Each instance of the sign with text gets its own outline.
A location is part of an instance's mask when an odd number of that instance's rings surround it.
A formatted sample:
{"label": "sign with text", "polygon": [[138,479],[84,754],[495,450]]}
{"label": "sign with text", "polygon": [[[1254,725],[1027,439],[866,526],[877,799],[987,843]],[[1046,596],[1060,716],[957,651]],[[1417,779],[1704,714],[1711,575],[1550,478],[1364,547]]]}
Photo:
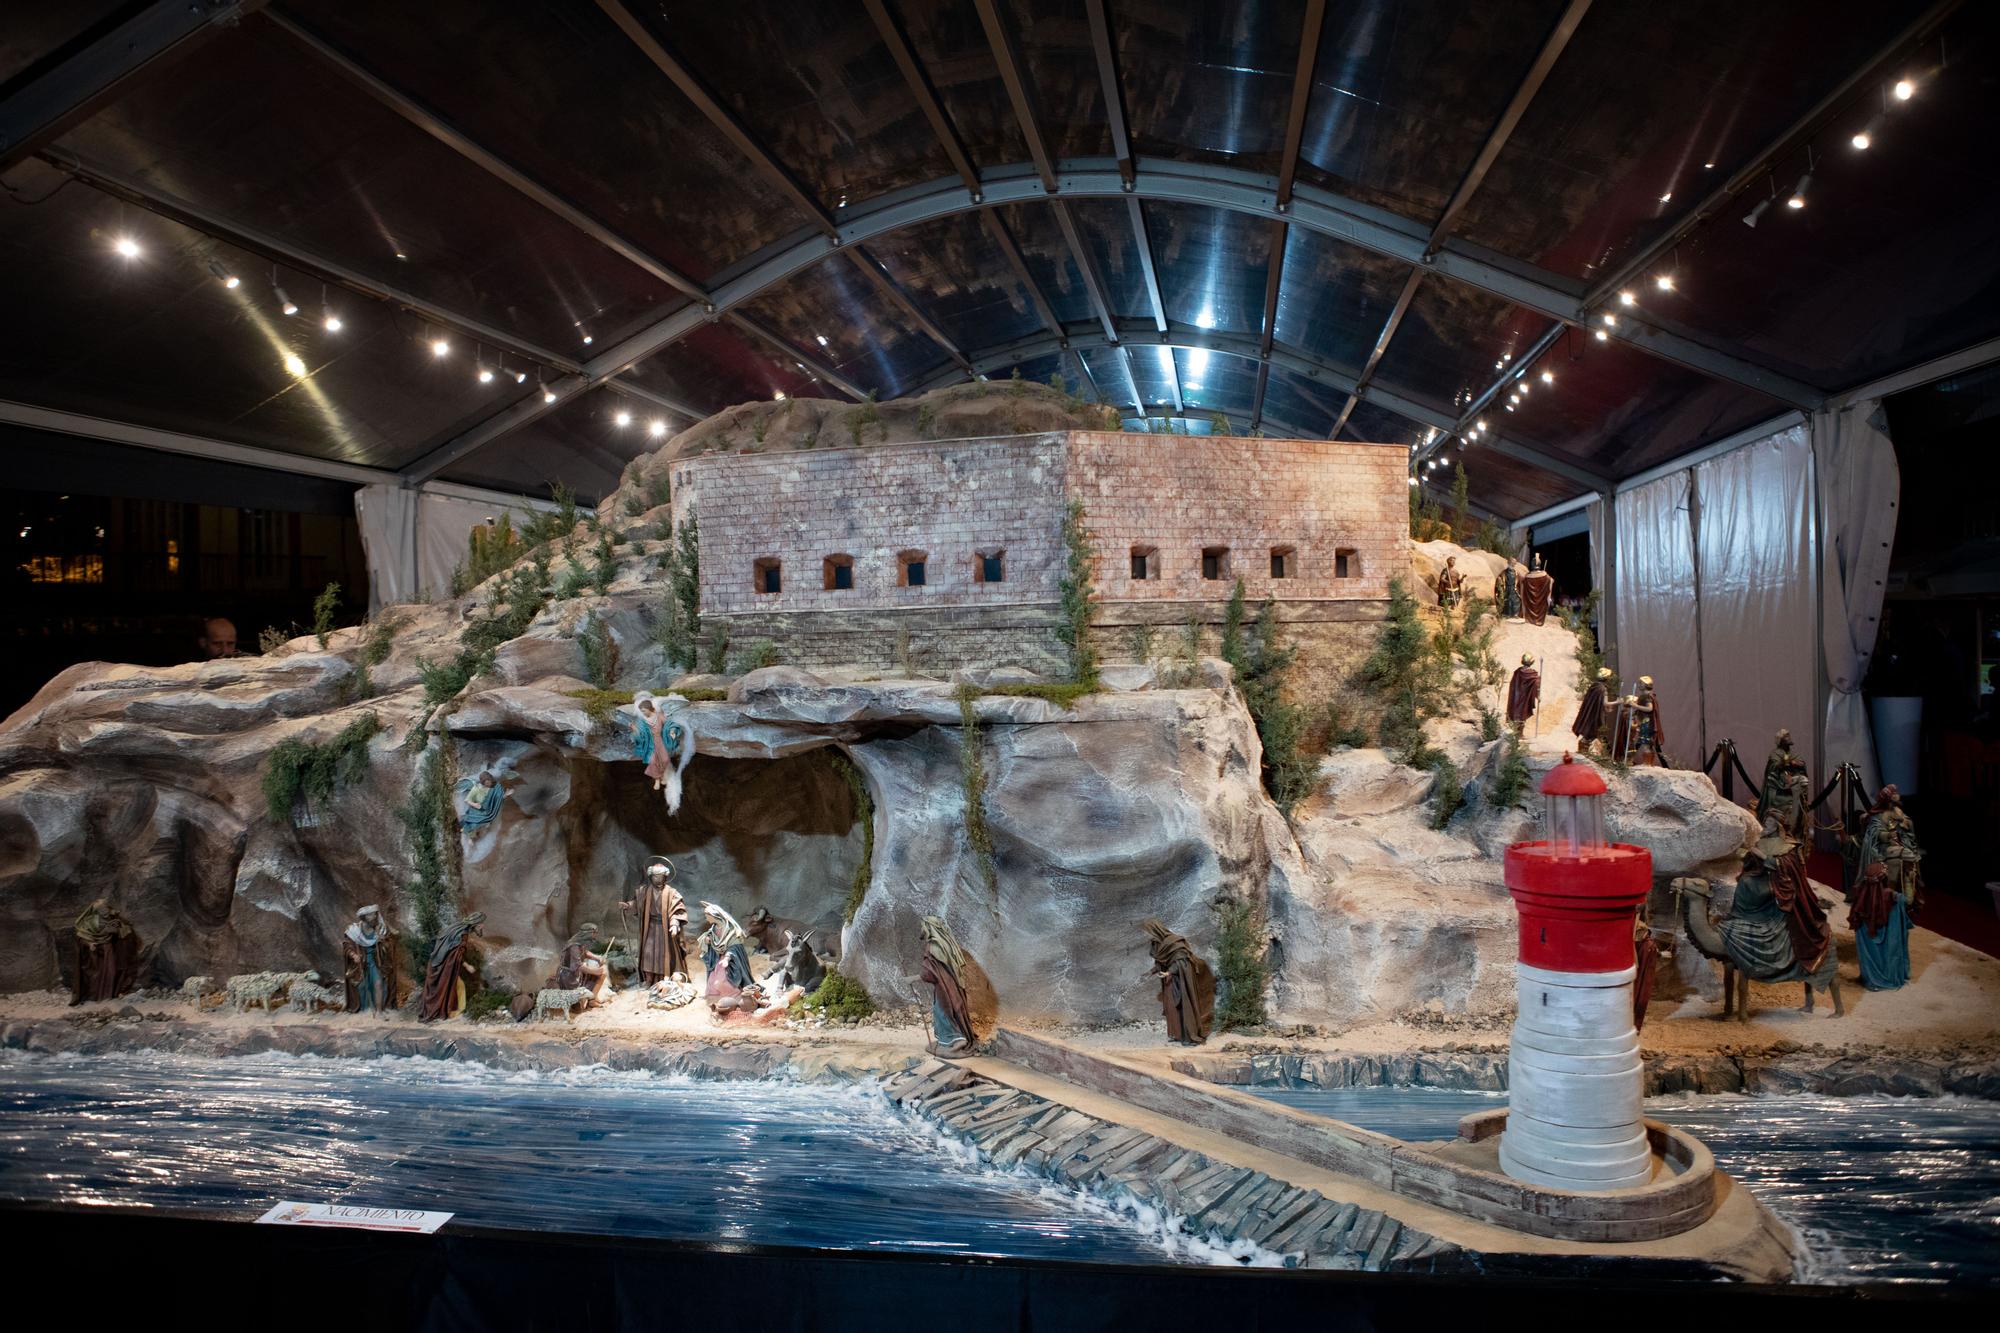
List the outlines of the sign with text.
{"label": "sign with text", "polygon": [[261,1224],[350,1228],[377,1231],[431,1234],[452,1218],[453,1213],[348,1205],[283,1202],[274,1206],[256,1221]]}

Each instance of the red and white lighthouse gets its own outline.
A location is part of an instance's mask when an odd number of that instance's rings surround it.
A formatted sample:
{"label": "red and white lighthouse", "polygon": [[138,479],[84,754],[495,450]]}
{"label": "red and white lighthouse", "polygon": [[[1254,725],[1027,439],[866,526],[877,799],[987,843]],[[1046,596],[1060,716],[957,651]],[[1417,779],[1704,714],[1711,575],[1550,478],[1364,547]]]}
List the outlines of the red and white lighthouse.
{"label": "red and white lighthouse", "polygon": [[1608,1190],[1643,1185],[1651,1178],[1652,1157],[1643,1123],[1643,1071],[1632,1013],[1632,987],[1636,975],[1632,923],[1652,884],[1651,856],[1647,849],[1604,841],[1602,805],[1607,784],[1591,765],[1565,757],[1539,784],[1546,803],[1546,840],[1512,844],[1505,852],[1505,881],[1519,911],[1518,1008],[1510,1040],[1509,1110],[1499,1148],[1500,1164],[1508,1176],[1541,1186],[1575,1190]]}

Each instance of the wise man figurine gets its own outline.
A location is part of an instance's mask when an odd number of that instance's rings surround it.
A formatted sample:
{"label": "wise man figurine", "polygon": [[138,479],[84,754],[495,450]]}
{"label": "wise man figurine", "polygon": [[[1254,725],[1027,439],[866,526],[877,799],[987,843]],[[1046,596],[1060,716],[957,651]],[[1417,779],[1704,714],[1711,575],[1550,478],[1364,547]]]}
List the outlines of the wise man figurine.
{"label": "wise man figurine", "polygon": [[1536,553],[1532,558],[1532,569],[1520,579],[1521,615],[1528,623],[1539,626],[1544,624],[1552,599],[1553,577],[1545,568],[1543,555]]}
{"label": "wise man figurine", "polygon": [[686,934],[688,910],[683,897],[670,883],[675,870],[666,856],[654,856],[647,864],[645,875],[632,900],[619,903],[622,911],[636,910],[639,916],[637,957],[641,984],[650,987],[669,979],[686,981],[688,971]]}
{"label": "wise man figurine", "polygon": [[1600,667],[1581,701],[1571,729],[1577,740],[1579,753],[1588,753],[1593,745],[1599,740],[1604,724],[1607,695],[1612,674],[1609,668]]}
{"label": "wise man figurine", "polygon": [[1509,723],[1519,725],[1534,719],[1539,703],[1541,680],[1532,654],[1524,654],[1510,681],[1505,716]]}
{"label": "wise man figurine", "polygon": [[1458,605],[1462,597],[1464,576],[1456,569],[1456,556],[1448,556],[1438,578],[1437,593],[1437,603],[1440,608],[1451,609]]}
{"label": "wise man figurine", "polygon": [[399,939],[382,919],[379,907],[368,904],[360,909],[342,937],[346,1011],[383,1013],[401,1007],[403,980]]}

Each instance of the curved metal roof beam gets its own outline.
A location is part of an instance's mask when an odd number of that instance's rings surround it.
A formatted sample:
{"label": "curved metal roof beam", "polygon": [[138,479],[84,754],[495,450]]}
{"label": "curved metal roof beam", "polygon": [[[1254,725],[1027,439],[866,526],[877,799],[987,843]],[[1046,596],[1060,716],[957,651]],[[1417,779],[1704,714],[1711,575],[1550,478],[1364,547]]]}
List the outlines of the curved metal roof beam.
{"label": "curved metal roof beam", "polygon": [[[731,309],[812,267],[846,246],[869,242],[909,226],[1006,204],[1137,197],[1144,200],[1200,206],[1287,222],[1473,287],[1569,325],[1588,319],[1580,284],[1509,261],[1499,261],[1447,247],[1428,255],[1429,227],[1312,186],[1299,185],[1288,205],[1279,205],[1273,179],[1220,166],[1151,160],[1138,170],[1129,191],[1113,159],[1087,159],[1057,163],[1055,192],[1047,191],[1034,164],[1018,163],[983,171],[977,196],[958,175],[907,188],[846,208],[832,237],[811,227],[766,247],[722,276],[708,291],[709,307],[687,306],[617,344],[583,365],[585,383],[614,376]],[[1620,319],[1613,337],[1650,354],[1799,405],[1817,404],[1825,398],[1819,391],[1628,315]],[[412,466],[410,476],[423,478],[538,416],[546,406],[535,400],[491,418]]]}

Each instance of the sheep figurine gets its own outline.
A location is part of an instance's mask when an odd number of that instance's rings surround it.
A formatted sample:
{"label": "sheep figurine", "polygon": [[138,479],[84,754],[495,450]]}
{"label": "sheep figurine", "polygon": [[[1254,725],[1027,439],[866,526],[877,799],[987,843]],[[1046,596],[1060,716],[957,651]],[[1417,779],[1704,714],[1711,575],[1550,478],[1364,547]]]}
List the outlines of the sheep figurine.
{"label": "sheep figurine", "polygon": [[534,1015],[538,1021],[546,1013],[561,1011],[567,1020],[573,1023],[575,1010],[587,1006],[594,992],[589,988],[577,988],[555,989],[540,989],[537,994]]}
{"label": "sheep figurine", "polygon": [[289,989],[288,1009],[296,1012],[311,1013],[326,1009],[344,1010],[346,1001],[344,980],[329,986],[318,984],[316,974],[308,973],[304,979],[294,982]]}
{"label": "sheep figurine", "polygon": [[226,984],[226,994],[236,1012],[243,1013],[253,1004],[270,1013],[274,1002],[282,1001],[295,983],[304,981],[316,984],[319,980],[317,972],[262,972],[231,977]]}

